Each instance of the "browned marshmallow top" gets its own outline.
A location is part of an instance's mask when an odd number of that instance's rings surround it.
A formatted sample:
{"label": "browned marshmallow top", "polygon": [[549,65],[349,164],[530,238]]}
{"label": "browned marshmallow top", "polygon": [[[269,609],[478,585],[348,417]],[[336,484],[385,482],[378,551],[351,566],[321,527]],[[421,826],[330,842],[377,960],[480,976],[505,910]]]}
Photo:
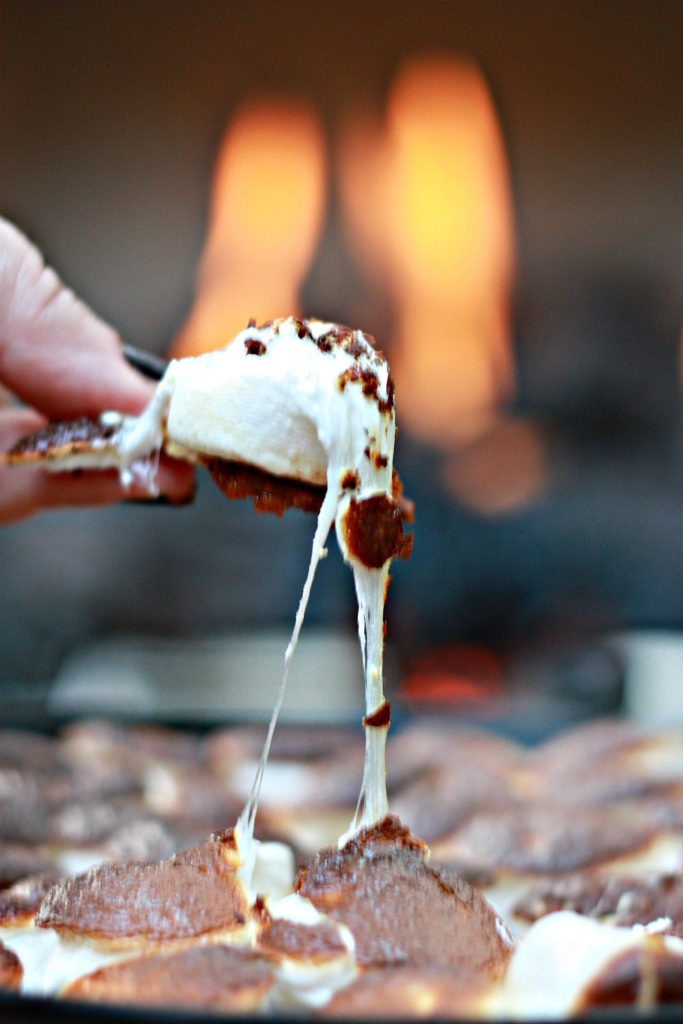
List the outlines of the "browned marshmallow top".
{"label": "browned marshmallow top", "polygon": [[347,949],[339,934],[339,929],[331,923],[324,920],[311,925],[296,922],[282,918],[268,920],[259,933],[258,948],[267,957],[276,962],[287,959],[308,963],[317,964],[347,955]]}
{"label": "browned marshmallow top", "polygon": [[237,849],[232,829],[213,836],[201,846],[186,849],[165,860],[154,863],[135,862],[102,864],[81,875],[64,880],[52,889],[44,899],[36,919],[36,925],[64,933],[83,936],[113,944],[138,940],[159,943],[236,930],[246,923],[249,911],[248,897],[235,872],[238,865]]}
{"label": "browned marshmallow top", "polygon": [[644,847],[652,840],[654,829],[652,821],[638,813],[638,808],[616,804],[598,808],[584,807],[577,814],[577,808],[571,805],[523,806],[494,813],[488,812],[475,815],[448,839],[434,844],[435,856],[464,865],[472,864],[482,868],[534,873],[563,873],[601,864],[614,858]]}
{"label": "browned marshmallow top", "polygon": [[502,972],[511,950],[493,911],[481,895],[463,880],[427,863],[427,848],[393,817],[387,817],[376,826],[363,829],[342,848],[332,847],[321,852],[300,870],[294,887],[322,912],[348,926],[355,939],[357,960],[362,966],[411,963],[455,966],[476,974],[496,975]]}
{"label": "browned marshmallow top", "polygon": [[586,916],[618,926],[646,925],[650,922],[667,918],[672,923],[665,931],[683,938],[683,879],[676,875],[661,875],[646,877],[635,877],[624,874],[605,874],[601,872],[585,872],[553,879],[541,880],[529,888],[515,905],[514,913],[525,920],[533,921],[550,913],[562,910],[571,910]]}

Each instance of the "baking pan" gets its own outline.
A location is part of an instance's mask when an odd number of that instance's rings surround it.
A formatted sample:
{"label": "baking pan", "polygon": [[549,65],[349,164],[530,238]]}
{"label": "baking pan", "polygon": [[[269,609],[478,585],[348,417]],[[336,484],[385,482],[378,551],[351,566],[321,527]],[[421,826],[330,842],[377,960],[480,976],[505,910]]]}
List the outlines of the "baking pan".
{"label": "baking pan", "polygon": [[[122,1007],[62,1001],[44,997],[6,995],[0,994],[0,1021],[6,1024],[99,1024],[210,1024],[225,1021],[231,1024],[253,1024],[257,1021],[275,1024],[303,1024],[313,1018],[296,1013],[252,1016],[216,1014],[210,1012],[173,1009],[155,1009]],[[646,1015],[634,1008],[596,1010],[577,1019],[585,1024],[678,1024],[683,1018],[683,1006],[661,1006],[655,1013]],[[385,1019],[373,1018],[375,1024],[404,1024],[397,1018]],[[524,1024],[524,1021],[496,1018],[496,1024]],[[482,1024],[481,1020],[468,1021],[458,1017],[458,1024]],[[533,1024],[552,1024],[549,1020],[534,1017]],[[316,1020],[333,1020],[317,1016]],[[431,1018],[436,1024],[440,1024],[439,1019]],[[417,1018],[410,1018],[413,1024]]]}

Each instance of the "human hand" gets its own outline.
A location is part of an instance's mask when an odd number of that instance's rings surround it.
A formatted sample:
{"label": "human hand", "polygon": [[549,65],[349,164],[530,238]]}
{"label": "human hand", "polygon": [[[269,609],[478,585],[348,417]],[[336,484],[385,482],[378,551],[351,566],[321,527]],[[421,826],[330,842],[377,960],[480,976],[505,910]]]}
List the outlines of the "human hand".
{"label": "human hand", "polygon": [[[108,408],[136,415],[148,404],[155,386],[126,363],[118,334],[65,288],[54,271],[45,265],[39,251],[11,224],[0,217],[0,385],[25,404],[0,402],[0,452],[5,452],[22,437],[43,427],[48,420],[72,419],[83,415],[94,418]],[[123,489],[116,471],[88,471],[55,474],[41,468],[0,466],[0,522],[8,522],[54,506],[109,504],[125,498],[151,496],[139,485]],[[194,474],[191,465],[162,456],[159,474],[159,493],[173,502],[182,502],[192,495]]]}

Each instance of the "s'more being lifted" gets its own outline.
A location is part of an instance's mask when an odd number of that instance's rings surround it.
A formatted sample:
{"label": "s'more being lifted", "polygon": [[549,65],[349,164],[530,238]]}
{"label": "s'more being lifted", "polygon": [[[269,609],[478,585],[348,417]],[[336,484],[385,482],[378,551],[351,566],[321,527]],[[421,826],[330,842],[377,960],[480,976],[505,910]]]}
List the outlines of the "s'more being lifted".
{"label": "s'more being lifted", "polygon": [[351,830],[380,821],[388,811],[384,773],[384,745],[390,714],[383,693],[382,663],[384,602],[392,556],[408,557],[413,536],[404,534],[403,523],[413,518],[393,468],[395,429],[395,401],[393,381],[386,361],[367,334],[329,322],[290,318],[249,325],[223,349],[170,362],[148,407],[137,417],[108,411],[97,420],[54,425],[20,442],[3,458],[10,463],[34,462],[58,471],[82,468],[117,468],[124,483],[142,479],[152,490],[159,451],[204,464],[228,497],[251,496],[258,510],[279,512],[291,505],[319,512],[310,563],[285,662],[282,690],[302,622],[317,564],[325,553],[325,544],[333,522],[343,557],[353,570],[358,601],[358,627],[364,666],[366,702],[366,757],[359,809]]}

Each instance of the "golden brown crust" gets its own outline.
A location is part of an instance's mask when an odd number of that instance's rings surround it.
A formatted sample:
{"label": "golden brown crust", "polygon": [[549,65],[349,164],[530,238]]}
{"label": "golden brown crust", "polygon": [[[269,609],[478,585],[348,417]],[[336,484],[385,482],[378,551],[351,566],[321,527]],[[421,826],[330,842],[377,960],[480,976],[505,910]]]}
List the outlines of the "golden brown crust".
{"label": "golden brown crust", "polygon": [[347,950],[340,936],[338,928],[329,922],[323,921],[310,925],[294,922],[283,918],[267,920],[259,933],[258,946],[263,955],[276,962],[286,959],[296,960],[309,964],[320,964],[347,955]]}
{"label": "golden brown crust", "polygon": [[255,1012],[273,983],[274,975],[269,965],[252,950],[217,944],[191,947],[174,953],[145,956],[101,968],[70,983],[64,991],[65,997],[124,1004],[194,1007],[235,1012]]}
{"label": "golden brown crust", "polygon": [[484,765],[472,765],[463,754],[463,763],[468,763],[468,772],[436,767],[427,770],[401,788],[392,798],[392,809],[404,820],[409,822],[412,829],[430,844],[462,828],[472,816],[479,813],[500,813],[515,807],[517,803],[501,783],[500,774]]}
{"label": "golden brown crust", "polygon": [[411,966],[387,967],[366,971],[350,986],[337,992],[319,1012],[318,1017],[333,1020],[350,1018],[361,1020],[377,1019],[387,1020],[425,1019],[434,1018],[439,1020],[476,1019],[479,1002],[488,987],[478,979],[470,979],[451,969]]}
{"label": "golden brown crust", "polygon": [[604,719],[580,724],[564,731],[529,753],[526,764],[537,780],[537,794],[541,799],[546,794],[553,801],[558,794],[564,803],[598,804],[652,797],[666,801],[683,801],[680,766],[683,762],[683,737],[674,731],[659,730],[655,732],[629,720]]}
{"label": "golden brown crust", "polygon": [[87,417],[81,417],[71,421],[53,421],[40,430],[19,440],[8,452],[0,456],[0,460],[10,464],[16,464],[63,457],[83,452],[102,451],[109,447],[114,448],[110,443],[116,432],[116,427]]}
{"label": "golden brown crust", "polygon": [[51,890],[42,902],[36,921],[38,927],[53,928],[63,934],[84,936],[115,948],[128,948],[149,943],[181,941],[203,936],[233,933],[243,928],[248,920],[249,904],[246,892],[235,874],[238,857],[232,829],[213,836],[200,846],[186,849],[165,860],[156,863],[136,862],[101,864],[82,875],[63,880]]}
{"label": "golden brown crust", "polygon": [[[294,479],[275,476],[249,464],[198,454],[198,462],[204,465],[228,500],[251,498],[257,512],[275,514],[281,517],[288,508],[296,508],[316,514],[320,511],[326,488]],[[111,443],[116,434],[117,426],[85,417],[71,421],[52,422],[38,432],[23,438],[6,453],[0,455],[0,460],[8,464],[18,464],[60,459],[75,455],[115,452],[115,445]],[[394,470],[392,487],[394,500],[382,497],[385,504],[376,520],[373,536],[378,533],[388,551],[380,565],[393,554],[408,559],[412,544],[412,537],[403,535],[403,523],[413,523],[414,505],[404,497],[401,482]],[[379,540],[373,542],[375,549]]]}
{"label": "golden brown crust", "polygon": [[[319,514],[326,488],[290,478],[274,476],[252,465],[210,457],[201,457],[199,461],[205,466],[220,489],[229,500],[251,498],[257,511],[281,516],[289,508],[297,508],[307,512]],[[397,536],[394,540],[395,553],[404,558],[409,557],[412,538],[403,534],[403,524],[414,522],[414,503],[405,498],[399,476],[394,469],[392,480],[392,501],[385,497],[387,508],[382,510]],[[341,482],[342,489],[348,489],[356,474],[348,474]]]}

